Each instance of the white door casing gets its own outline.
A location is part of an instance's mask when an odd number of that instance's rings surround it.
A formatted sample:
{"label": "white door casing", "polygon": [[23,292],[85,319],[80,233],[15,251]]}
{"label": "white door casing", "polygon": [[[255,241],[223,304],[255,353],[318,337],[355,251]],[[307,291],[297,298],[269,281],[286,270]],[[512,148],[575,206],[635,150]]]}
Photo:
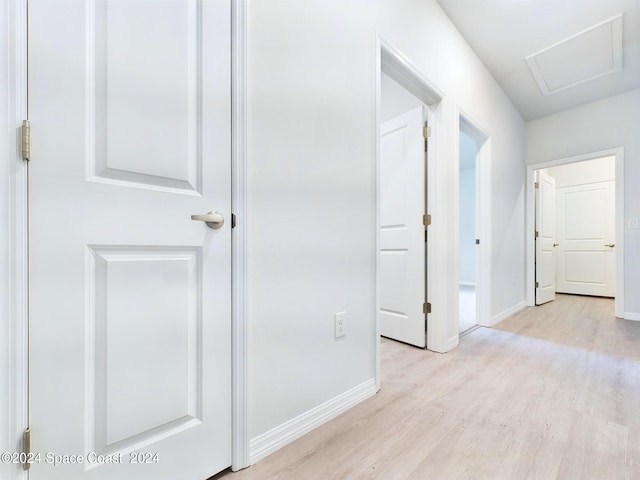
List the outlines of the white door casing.
{"label": "white door casing", "polygon": [[536,304],[539,305],[554,300],[556,291],[555,278],[556,269],[555,264],[555,254],[554,250],[556,221],[555,216],[556,212],[555,205],[555,179],[543,171],[537,171],[537,178],[538,186],[535,191],[536,199],[536,240],[535,244],[536,260]]}
{"label": "white door casing", "polygon": [[[30,0],[30,115],[33,137],[30,183],[30,414],[33,452],[42,452],[43,459],[31,466],[31,480],[146,479],[206,478],[231,464],[231,289],[230,2],[99,0],[85,2]],[[227,221],[216,231],[189,216],[218,209]],[[81,463],[52,464],[43,457],[47,453],[82,457]],[[115,464],[99,464],[92,454],[107,455]]]}
{"label": "white door casing", "polygon": [[422,308],[426,293],[425,273],[426,269],[426,255],[425,228],[422,221],[425,210],[426,167],[423,132],[423,107],[418,107],[381,125],[380,166],[380,280],[381,297],[380,304],[381,335],[421,347],[426,346],[425,324],[426,318]]}
{"label": "white door casing", "polygon": [[526,217],[527,234],[526,249],[527,262],[526,295],[526,305],[531,306],[535,305],[535,243],[534,239],[535,221],[535,194],[534,183],[537,170],[545,168],[549,168],[612,156],[615,157],[615,226],[616,238],[614,252],[616,270],[615,289],[615,317],[620,318],[626,318],[625,309],[625,232],[625,152],[623,147],[616,147],[605,150],[601,150],[540,163],[527,166],[527,183],[526,192],[527,196]]}
{"label": "white door casing", "polygon": [[593,183],[562,187],[557,188],[557,256],[557,292],[562,293],[615,297],[615,181],[604,181]]}

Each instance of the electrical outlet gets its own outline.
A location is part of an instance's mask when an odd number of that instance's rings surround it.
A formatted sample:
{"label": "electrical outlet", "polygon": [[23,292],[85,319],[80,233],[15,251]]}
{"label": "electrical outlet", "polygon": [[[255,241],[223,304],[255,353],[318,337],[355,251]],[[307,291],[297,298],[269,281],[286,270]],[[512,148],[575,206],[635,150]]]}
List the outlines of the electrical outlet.
{"label": "electrical outlet", "polygon": [[335,321],[335,338],[342,337],[346,335],[345,327],[346,319],[346,312],[339,312],[334,315]]}
{"label": "electrical outlet", "polygon": [[630,217],[628,221],[628,229],[638,229],[639,226],[637,217]]}

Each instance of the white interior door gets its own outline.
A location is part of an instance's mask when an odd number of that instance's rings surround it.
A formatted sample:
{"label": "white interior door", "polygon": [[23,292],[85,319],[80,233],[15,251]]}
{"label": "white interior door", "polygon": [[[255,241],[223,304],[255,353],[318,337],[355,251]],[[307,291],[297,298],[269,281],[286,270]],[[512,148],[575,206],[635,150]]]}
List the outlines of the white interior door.
{"label": "white interior door", "polygon": [[543,171],[537,171],[537,178],[538,188],[536,188],[536,258],[536,304],[539,305],[555,299],[556,288],[555,275],[556,271],[554,246],[555,242],[556,215],[555,200],[555,179]]}
{"label": "white interior door", "polygon": [[381,335],[421,347],[426,345],[426,319],[423,309],[425,297],[426,248],[423,215],[425,211],[425,154],[423,132],[423,108],[419,107],[384,123],[381,127],[380,174],[380,230]]}
{"label": "white interior door", "polygon": [[557,274],[557,292],[575,294],[615,297],[615,189],[614,180],[594,183],[557,188],[558,213],[557,218],[558,247]]}
{"label": "white interior door", "polygon": [[[204,480],[231,463],[230,177],[230,1],[167,0],[30,0],[30,113],[33,143],[30,167],[30,284],[30,418],[33,452],[42,452],[42,461],[31,466],[30,480]],[[221,211],[227,222],[215,231],[190,215]],[[56,465],[44,459],[44,452],[69,456]]]}

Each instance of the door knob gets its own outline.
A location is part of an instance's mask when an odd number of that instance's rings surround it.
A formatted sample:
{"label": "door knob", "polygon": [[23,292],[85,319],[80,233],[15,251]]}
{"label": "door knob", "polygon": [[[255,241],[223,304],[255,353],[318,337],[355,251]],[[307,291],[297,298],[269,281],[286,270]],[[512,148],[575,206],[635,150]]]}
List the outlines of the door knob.
{"label": "door knob", "polygon": [[612,244],[606,244],[603,246],[610,247],[615,247],[615,244],[611,243]]}
{"label": "door knob", "polygon": [[218,229],[222,227],[224,223],[224,218],[223,214],[217,211],[211,211],[204,215],[191,215],[191,220],[201,221],[205,222],[208,227],[214,229]]}
{"label": "door knob", "polygon": [[553,247],[555,247],[559,246],[559,243],[555,243],[554,242]]}

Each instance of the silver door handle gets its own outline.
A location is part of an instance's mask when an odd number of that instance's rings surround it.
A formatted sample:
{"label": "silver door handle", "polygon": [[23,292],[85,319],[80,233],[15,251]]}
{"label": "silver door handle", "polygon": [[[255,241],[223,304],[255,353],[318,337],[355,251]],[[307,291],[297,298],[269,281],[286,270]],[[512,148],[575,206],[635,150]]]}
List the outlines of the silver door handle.
{"label": "silver door handle", "polygon": [[191,219],[197,221],[201,221],[205,222],[208,227],[214,229],[218,229],[222,227],[224,223],[224,218],[223,214],[217,211],[211,211],[204,215],[191,215]]}
{"label": "silver door handle", "polygon": [[613,244],[606,244],[603,246],[609,247],[613,247],[611,248],[615,247],[615,244],[611,243]]}
{"label": "silver door handle", "polygon": [[559,246],[559,243],[555,243],[554,242],[553,247],[555,247]]}

